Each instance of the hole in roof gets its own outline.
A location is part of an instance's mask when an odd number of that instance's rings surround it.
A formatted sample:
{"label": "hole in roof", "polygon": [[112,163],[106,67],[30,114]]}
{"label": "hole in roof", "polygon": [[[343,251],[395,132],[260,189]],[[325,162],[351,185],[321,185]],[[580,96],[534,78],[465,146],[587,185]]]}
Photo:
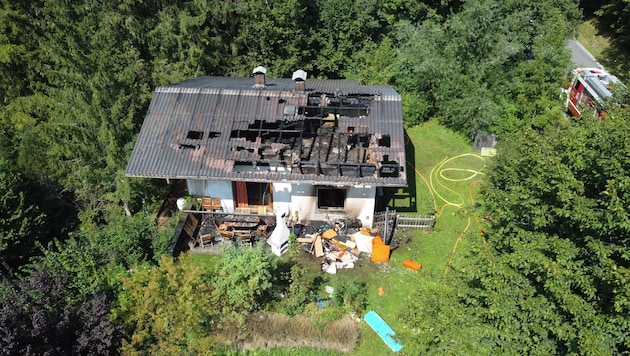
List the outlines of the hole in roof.
{"label": "hole in roof", "polygon": [[283,104],[287,101],[283,99],[279,99],[278,102],[279,104]]}
{"label": "hole in roof", "polygon": [[383,135],[383,137],[378,141],[379,146],[386,147],[390,147],[391,144],[391,140],[390,135]]}
{"label": "hole in roof", "polygon": [[210,138],[214,138],[219,137],[221,136],[221,132],[217,132],[211,131],[208,136]]}
{"label": "hole in roof", "polygon": [[236,151],[247,151],[253,154],[254,150],[253,148],[248,148],[240,146],[237,146]]}
{"label": "hole in roof", "polygon": [[398,177],[400,174],[400,167],[391,165],[384,165],[381,169],[380,173],[381,177]]}
{"label": "hole in roof", "polygon": [[200,131],[196,131],[190,130],[192,131],[188,131],[187,138],[188,139],[199,140],[203,139],[204,132]]}
{"label": "hole in roof", "polygon": [[199,148],[201,146],[197,145],[185,144],[180,144],[179,147],[181,149],[191,149],[195,150]]}

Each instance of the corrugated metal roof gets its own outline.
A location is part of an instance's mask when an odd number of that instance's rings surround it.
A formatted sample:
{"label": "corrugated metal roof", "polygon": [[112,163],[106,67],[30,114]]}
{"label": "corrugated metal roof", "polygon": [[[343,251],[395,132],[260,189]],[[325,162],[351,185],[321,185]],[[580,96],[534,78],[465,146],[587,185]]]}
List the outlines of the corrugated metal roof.
{"label": "corrugated metal roof", "polygon": [[[308,182],[315,184],[397,186],[407,186],[401,98],[390,86],[362,86],[353,81],[307,79],[304,91],[293,91],[294,82],[289,79],[267,79],[265,87],[254,87],[254,78],[201,77],[156,89],[126,170],[127,176],[155,178],[242,180],[265,182],[271,181]],[[322,93],[331,98],[362,98],[349,100],[348,107],[327,106],[319,100]]]}

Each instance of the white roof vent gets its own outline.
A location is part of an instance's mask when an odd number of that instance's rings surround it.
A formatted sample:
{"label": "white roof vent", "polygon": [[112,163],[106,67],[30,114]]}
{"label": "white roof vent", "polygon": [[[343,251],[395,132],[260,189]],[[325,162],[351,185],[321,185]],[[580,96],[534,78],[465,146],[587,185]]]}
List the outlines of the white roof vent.
{"label": "white roof vent", "polygon": [[292,76],[292,80],[300,80],[305,81],[307,77],[307,72],[304,72],[306,71],[300,69],[300,70],[295,71]]}
{"label": "white roof vent", "polygon": [[253,74],[266,74],[266,68],[262,66],[258,66],[253,70]]}

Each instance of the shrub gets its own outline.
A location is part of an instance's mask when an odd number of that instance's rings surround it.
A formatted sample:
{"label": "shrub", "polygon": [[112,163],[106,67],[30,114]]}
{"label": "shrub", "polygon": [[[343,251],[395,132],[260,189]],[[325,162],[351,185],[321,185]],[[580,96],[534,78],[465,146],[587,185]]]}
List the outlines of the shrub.
{"label": "shrub", "polygon": [[334,289],[333,300],[336,305],[342,307],[346,313],[354,312],[359,314],[364,310],[366,303],[366,286],[365,282],[360,282],[354,279],[345,280],[343,279],[337,279],[334,285]]}
{"label": "shrub", "polygon": [[219,309],[222,324],[227,325],[234,323],[242,325],[247,315],[252,312],[259,309],[264,302],[271,299],[271,292],[275,281],[274,277],[277,266],[277,258],[259,244],[253,248],[237,248],[231,245],[224,250],[213,283],[215,288],[212,295],[213,302]]}
{"label": "shrub", "polygon": [[0,355],[47,354],[110,354],[116,350],[120,336],[119,328],[113,325],[109,319],[112,303],[104,293],[85,295],[79,302],[75,296],[71,296],[72,291],[69,287],[69,276],[58,274],[54,275],[43,269],[32,274],[25,279],[11,284],[5,282],[0,285]]}
{"label": "shrub", "polygon": [[308,269],[298,264],[295,264],[291,267],[290,274],[289,286],[284,299],[283,298],[278,306],[278,311],[279,311],[290,316],[294,316],[302,313],[309,301],[312,301],[314,297],[314,292],[318,286],[316,282],[319,276],[311,273],[310,273]]}
{"label": "shrub", "polygon": [[114,311],[114,317],[125,328],[126,336],[122,346],[122,354],[212,354],[213,343],[209,335],[212,330],[212,319],[216,312],[211,303],[211,285],[204,281],[208,272],[191,261],[189,255],[181,255],[176,264],[172,258],[163,256],[158,266],[138,266],[123,281],[123,290],[118,297],[118,306]]}

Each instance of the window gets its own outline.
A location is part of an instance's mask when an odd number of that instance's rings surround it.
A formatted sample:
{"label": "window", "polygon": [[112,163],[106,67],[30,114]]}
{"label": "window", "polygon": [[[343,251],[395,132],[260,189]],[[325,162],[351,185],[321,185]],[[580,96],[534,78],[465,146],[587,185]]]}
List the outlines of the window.
{"label": "window", "polygon": [[266,205],[271,203],[271,184],[267,183],[247,183],[248,205]]}
{"label": "window", "polygon": [[237,206],[239,207],[256,206],[271,205],[273,201],[272,197],[271,184],[269,183],[240,182],[235,182],[234,187],[236,195]]}
{"label": "window", "polygon": [[317,192],[317,205],[318,209],[325,210],[330,210],[343,211],[346,197],[346,189],[330,188],[319,188]]}

